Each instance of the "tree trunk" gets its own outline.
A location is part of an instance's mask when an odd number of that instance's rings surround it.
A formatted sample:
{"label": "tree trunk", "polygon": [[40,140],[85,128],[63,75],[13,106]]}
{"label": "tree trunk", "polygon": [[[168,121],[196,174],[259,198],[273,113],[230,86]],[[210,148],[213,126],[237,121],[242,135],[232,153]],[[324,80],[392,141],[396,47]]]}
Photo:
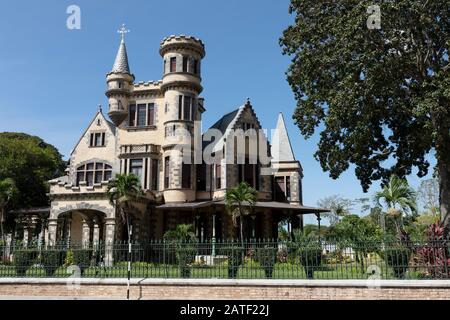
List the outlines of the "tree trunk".
{"label": "tree trunk", "polygon": [[435,150],[436,150],[437,165],[439,177],[439,207],[441,219],[441,223],[445,226],[448,226],[450,215],[450,124],[450,120],[443,116],[437,119],[433,119],[433,123],[436,129],[437,133]]}
{"label": "tree trunk", "polygon": [[242,246],[244,247],[244,243],[243,230],[243,216],[241,213],[240,218],[240,233]]}
{"label": "tree trunk", "polygon": [[441,217],[441,221],[444,226],[446,226],[449,224],[450,212],[450,186],[449,188],[450,180],[450,167],[449,163],[444,163],[438,160],[439,184],[439,205]]}

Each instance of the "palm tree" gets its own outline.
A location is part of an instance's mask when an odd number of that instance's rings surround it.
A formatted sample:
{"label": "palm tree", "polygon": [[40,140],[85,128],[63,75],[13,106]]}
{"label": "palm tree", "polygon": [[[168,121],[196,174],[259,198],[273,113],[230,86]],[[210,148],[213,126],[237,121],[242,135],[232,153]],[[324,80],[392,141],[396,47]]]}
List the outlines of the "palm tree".
{"label": "palm tree", "polygon": [[117,174],[113,180],[109,181],[107,188],[107,195],[111,204],[118,208],[123,222],[126,222],[128,237],[128,273],[127,298],[129,300],[131,268],[131,241],[130,218],[131,211],[133,206],[133,202],[137,200],[143,196],[143,194],[138,177],[133,174]]}
{"label": "palm tree", "polygon": [[392,175],[387,185],[380,191],[375,194],[375,201],[382,207],[381,199],[387,208],[387,213],[393,217],[398,235],[400,234],[403,224],[403,214],[415,213],[417,208],[416,205],[416,193],[409,185],[406,179],[401,179],[395,175]]}
{"label": "palm tree", "polygon": [[132,174],[117,174],[113,180],[109,181],[107,188],[107,195],[111,204],[116,206],[118,209],[123,222],[127,224],[128,240],[131,241],[130,236],[130,224],[129,220],[134,201],[138,200],[143,194],[140,184],[139,179],[136,175]]}
{"label": "palm tree", "polygon": [[243,235],[243,217],[251,213],[254,206],[255,206],[256,200],[257,191],[253,188],[246,182],[242,182],[237,186],[227,190],[225,196],[225,202],[229,213],[231,213],[234,225],[237,226],[237,220],[239,217],[240,225],[240,234],[242,245],[244,240]]}
{"label": "palm tree", "polygon": [[4,244],[5,243],[4,226],[5,217],[6,209],[7,206],[16,195],[18,191],[15,184],[14,180],[10,179],[11,178],[7,178],[3,180],[0,180],[0,226],[1,238]]}

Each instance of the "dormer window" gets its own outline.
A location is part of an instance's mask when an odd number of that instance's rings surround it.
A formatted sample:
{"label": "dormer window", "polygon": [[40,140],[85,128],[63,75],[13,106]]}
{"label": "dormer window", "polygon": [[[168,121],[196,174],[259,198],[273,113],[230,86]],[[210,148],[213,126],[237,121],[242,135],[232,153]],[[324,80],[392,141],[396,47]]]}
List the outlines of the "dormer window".
{"label": "dormer window", "polygon": [[105,145],[105,132],[94,132],[90,134],[90,147],[104,147]]}

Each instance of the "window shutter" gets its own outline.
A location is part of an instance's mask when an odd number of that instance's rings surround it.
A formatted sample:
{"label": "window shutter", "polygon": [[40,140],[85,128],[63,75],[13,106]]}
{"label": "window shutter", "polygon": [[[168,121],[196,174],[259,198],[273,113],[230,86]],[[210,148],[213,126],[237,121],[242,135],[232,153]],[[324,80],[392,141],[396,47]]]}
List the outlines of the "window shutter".
{"label": "window shutter", "polygon": [[92,148],[93,144],[94,135],[92,132],[90,135],[90,145]]}

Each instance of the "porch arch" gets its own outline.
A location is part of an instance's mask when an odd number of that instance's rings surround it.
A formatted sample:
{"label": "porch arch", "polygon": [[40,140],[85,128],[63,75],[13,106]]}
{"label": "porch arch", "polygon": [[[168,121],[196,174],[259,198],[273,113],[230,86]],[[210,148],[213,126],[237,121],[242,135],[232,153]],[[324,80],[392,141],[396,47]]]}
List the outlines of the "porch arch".
{"label": "porch arch", "polygon": [[[99,204],[84,202],[78,202],[59,206],[55,205],[52,209],[49,221],[49,244],[53,245],[62,240],[70,240],[71,238],[76,242],[86,243],[91,242],[103,241],[110,243],[114,241],[115,231],[115,220],[114,207],[108,203]],[[73,218],[74,225],[71,224]]]}

